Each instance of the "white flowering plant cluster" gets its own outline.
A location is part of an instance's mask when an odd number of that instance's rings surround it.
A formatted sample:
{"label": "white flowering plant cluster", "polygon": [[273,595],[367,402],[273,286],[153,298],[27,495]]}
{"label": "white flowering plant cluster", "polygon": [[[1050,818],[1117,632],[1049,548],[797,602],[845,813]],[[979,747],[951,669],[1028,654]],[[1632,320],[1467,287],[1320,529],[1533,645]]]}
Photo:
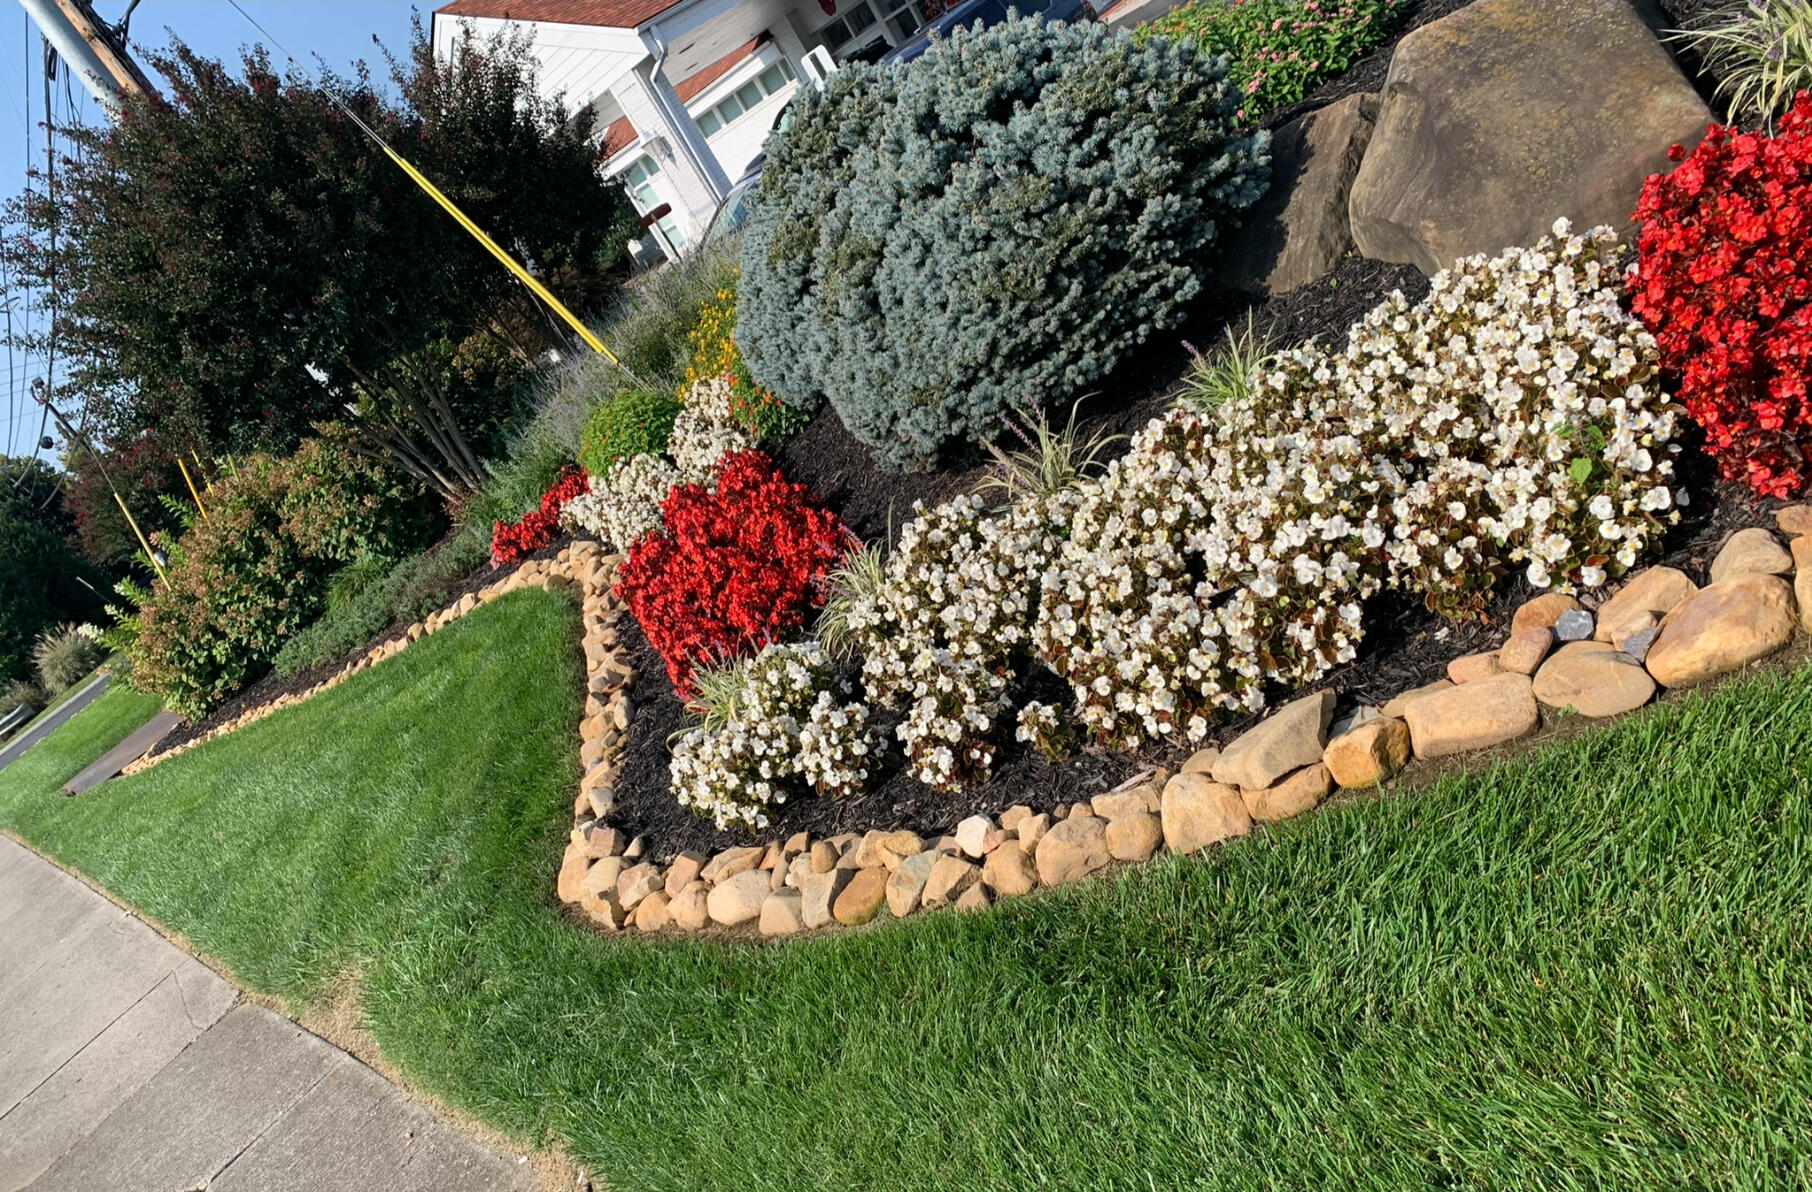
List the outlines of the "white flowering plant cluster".
{"label": "white flowering plant cluster", "polygon": [[658,530],[662,524],[660,508],[671,489],[680,483],[680,472],[665,456],[640,453],[619,461],[602,479],[591,477],[589,490],[561,506],[562,521],[599,539],[608,547],[624,550],[644,535]]}
{"label": "white flowering plant cluster", "polygon": [[644,535],[662,529],[661,508],[671,490],[684,483],[709,483],[721,456],[755,447],[755,438],[738,422],[732,407],[732,388],[729,379],[717,376],[696,382],[674,422],[668,445],[670,456],[643,452],[618,461],[602,479],[592,475],[588,490],[561,506],[560,515],[563,523],[596,537],[608,547],[624,551]]}
{"label": "white flowering plant cluster", "polygon": [[[1291,487],[1303,444],[1275,429],[1250,443],[1245,485],[1233,480],[1241,466],[1220,449],[1214,419],[1180,406],[1135,436],[1131,449],[1081,494],[1060,554],[1044,573],[1034,636],[1039,656],[1072,685],[1078,719],[1105,745],[1128,749],[1178,733],[1199,741],[1221,709],[1257,710],[1267,681],[1292,685],[1322,669],[1305,627],[1356,617],[1364,583],[1335,543],[1305,534],[1292,553],[1322,561],[1322,574],[1276,565],[1267,557],[1275,523],[1295,521]],[[1253,568],[1249,586],[1236,582],[1239,569]]]}
{"label": "white flowering plant cluster", "polygon": [[1177,731],[1199,740],[1215,707],[1256,710],[1268,685],[1296,686],[1353,657],[1362,632],[1361,602],[1385,584],[1417,592],[1435,612],[1457,617],[1475,613],[1508,565],[1519,564],[1536,587],[1593,587],[1631,566],[1686,497],[1671,487],[1676,417],[1656,383],[1657,345],[1619,305],[1619,249],[1609,228],[1574,237],[1563,221],[1535,247],[1466,259],[1434,280],[1429,297],[1413,306],[1396,294],[1354,327],[1343,355],[1310,346],[1275,357],[1211,419],[1182,407],[1150,425],[1078,504],[1063,551],[1047,574],[1035,634],[1040,654],[1073,685],[1082,722],[1106,742],[1129,748]]}
{"label": "white flowering plant cluster", "polygon": [[757,447],[757,439],[735,414],[733,382],[726,376],[715,376],[697,381],[685,397],[668,443],[668,450],[681,477],[681,483],[703,484],[711,481],[718,460],[725,455]]}
{"label": "white flowering plant cluster", "polygon": [[850,605],[848,633],[863,655],[863,682],[868,697],[881,705],[908,711],[897,731],[915,776],[935,788],[954,791],[986,779],[995,755],[994,730],[997,717],[1008,708],[1008,692],[1027,655],[1036,596],[1036,577],[1054,555],[1063,499],[1019,502],[996,516],[982,497],[971,493],[929,510],[915,504],[915,517],[902,527],[899,542],[883,567],[879,584]]}
{"label": "white flowering plant cluster", "polygon": [[1055,760],[1069,751],[1073,742],[1069,719],[1057,705],[1035,700],[1023,705],[1016,717],[1016,739],[1031,745],[1048,759]]}
{"label": "white flowering plant cluster", "polygon": [[672,789],[680,803],[712,818],[720,830],[736,824],[756,829],[769,826],[768,810],[805,789],[834,798],[859,791],[869,778],[873,745],[869,714],[863,703],[850,701],[852,686],[838,678],[836,665],[816,642],[768,646],[751,660],[737,664],[724,706],[699,726],[683,731],[673,746],[670,770]]}

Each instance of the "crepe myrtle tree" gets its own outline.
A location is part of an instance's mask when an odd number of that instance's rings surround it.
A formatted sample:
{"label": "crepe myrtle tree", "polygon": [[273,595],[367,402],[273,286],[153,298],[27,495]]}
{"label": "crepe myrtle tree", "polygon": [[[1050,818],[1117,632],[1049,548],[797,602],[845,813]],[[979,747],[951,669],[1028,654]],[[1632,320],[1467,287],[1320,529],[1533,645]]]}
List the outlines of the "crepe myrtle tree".
{"label": "crepe myrtle tree", "polygon": [[989,29],[959,30],[910,65],[847,67],[803,101],[787,129],[775,135],[743,249],[737,341],[756,381],[798,406],[828,398],[851,432],[893,465],[924,466],[951,440],[993,435],[1004,411],[1070,398],[1108,373],[1132,348],[1180,321],[1184,305],[1198,292],[1215,244],[1269,185],[1269,134],[1236,125],[1239,100],[1224,59],[1204,57],[1189,44],[1156,37],[1139,44],[1094,24],[1063,25],[1017,18]]}

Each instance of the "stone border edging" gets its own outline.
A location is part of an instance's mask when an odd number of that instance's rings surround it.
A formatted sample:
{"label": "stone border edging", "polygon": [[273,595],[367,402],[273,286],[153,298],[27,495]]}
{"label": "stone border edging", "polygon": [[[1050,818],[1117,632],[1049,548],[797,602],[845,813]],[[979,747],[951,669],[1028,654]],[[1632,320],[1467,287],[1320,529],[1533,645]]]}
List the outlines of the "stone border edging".
{"label": "stone border edging", "polygon": [[870,830],[814,841],[806,834],[706,855],[687,851],[665,866],[643,859],[649,844],[608,826],[615,766],[634,709],[623,692],[634,677],[618,659],[614,623],[623,609],[608,592],[587,604],[588,701],[583,735],[587,771],[556,883],[558,895],[608,931],[693,932],[712,926],[782,937],[836,925],[850,926],[951,906],[963,911],[1085,878],[1113,861],[1144,862],[1162,847],[1184,855],[1250,833],[1254,824],[1291,818],[1317,807],[1336,788],[1371,788],[1391,778],[1413,758],[1436,759],[1497,747],[1537,731],[1543,706],[1604,720],[1650,703],[1661,687],[1689,687],[1735,671],[1788,645],[1798,629],[1812,634],[1812,504],[1776,513],[1787,547],[1765,527],[1738,530],[1721,547],[1703,589],[1677,569],[1659,565],[1633,574],[1592,612],[1571,595],[1538,595],[1518,609],[1499,648],[1452,660],[1447,678],[1333,720],[1336,695],[1329,689],[1289,702],[1221,748],[1200,749],[1175,773],[1149,771],[1105,794],[1039,815],[1022,803],[994,818],[974,814],[934,841],[909,831]]}

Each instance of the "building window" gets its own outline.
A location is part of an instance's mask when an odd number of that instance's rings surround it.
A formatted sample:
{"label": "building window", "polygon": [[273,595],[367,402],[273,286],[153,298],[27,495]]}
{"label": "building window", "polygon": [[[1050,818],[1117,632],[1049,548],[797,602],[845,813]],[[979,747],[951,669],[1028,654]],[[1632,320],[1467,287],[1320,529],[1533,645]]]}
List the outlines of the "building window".
{"label": "building window", "polygon": [[[660,171],[659,165],[651,157],[643,154],[619,176],[639,214],[645,214],[666,202],[652,183]],[[676,250],[684,246],[685,235],[672,211],[656,223]]]}
{"label": "building window", "polygon": [[[822,42],[836,58],[859,51],[874,41],[877,35],[890,45],[897,46],[908,40],[924,26],[927,20],[921,0],[859,0],[845,13],[817,30]],[[875,16],[877,5],[881,16]],[[874,29],[878,21],[881,27]]]}
{"label": "building window", "polygon": [[865,0],[860,0],[843,15],[825,25],[818,31],[824,45],[836,54],[847,48],[848,44],[872,26],[876,20],[873,10]]}
{"label": "building window", "polygon": [[921,5],[913,0],[895,0],[891,3],[883,0],[884,18],[893,35],[893,44],[898,45],[908,40],[922,28],[926,21]]}
{"label": "building window", "polygon": [[710,107],[695,114],[695,120],[702,134],[708,139],[763,102],[791,85],[796,80],[793,69],[787,59],[781,58],[756,77]]}

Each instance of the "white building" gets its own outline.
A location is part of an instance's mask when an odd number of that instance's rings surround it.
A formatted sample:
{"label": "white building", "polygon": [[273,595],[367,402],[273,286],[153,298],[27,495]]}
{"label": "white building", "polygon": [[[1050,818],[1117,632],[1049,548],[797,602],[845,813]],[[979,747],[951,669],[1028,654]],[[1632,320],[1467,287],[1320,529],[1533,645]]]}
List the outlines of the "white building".
{"label": "white building", "polygon": [[676,249],[699,237],[728,190],[755,157],[780,111],[798,87],[834,68],[834,62],[902,43],[945,7],[939,0],[451,0],[433,13],[432,37],[437,53],[446,56],[464,23],[486,38],[510,21],[531,27],[542,87],[575,110],[590,106],[605,129],[606,175],[620,179],[643,215],[665,205],[671,209],[658,226]]}

